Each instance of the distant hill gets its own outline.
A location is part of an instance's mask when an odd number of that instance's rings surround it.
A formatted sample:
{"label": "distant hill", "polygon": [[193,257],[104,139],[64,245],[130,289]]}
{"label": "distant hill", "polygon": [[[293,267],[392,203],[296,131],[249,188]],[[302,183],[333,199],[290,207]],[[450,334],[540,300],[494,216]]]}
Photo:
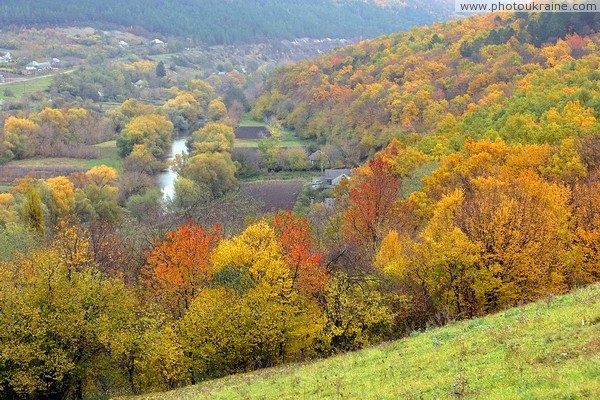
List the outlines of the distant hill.
{"label": "distant hill", "polygon": [[450,12],[450,3],[444,0],[429,1],[418,4],[403,4],[398,0],[374,1],[348,0],[337,1],[331,0],[132,0],[125,1],[116,0],[4,0],[0,6],[0,25],[35,25],[39,26],[63,24],[74,25],[88,25],[105,28],[117,26],[142,28],[148,32],[195,38],[209,44],[224,44],[257,42],[269,39],[289,39],[301,37],[326,38],[345,38],[372,37],[447,18]]}
{"label": "distant hill", "polygon": [[509,399],[558,398],[598,398],[600,394],[600,381],[597,376],[600,369],[600,286],[596,285],[575,293],[550,299],[483,318],[451,324],[445,327],[414,334],[409,338],[312,363],[286,366],[221,379],[171,392],[139,397],[148,400],[195,399],[203,398],[220,399],[287,399],[332,398],[355,399],[441,399],[464,398]]}
{"label": "distant hill", "polygon": [[[360,149],[354,164],[368,156],[373,148],[383,147],[395,136],[414,142],[426,134],[427,140],[420,142],[420,149],[430,154],[458,151],[468,136],[478,139],[499,137],[511,143],[556,143],[568,136],[586,134],[573,130],[550,134],[552,127],[544,125],[555,108],[562,112],[569,102],[591,110],[600,121],[596,83],[599,79],[593,71],[600,55],[597,49],[600,44],[600,18],[598,13],[561,13],[517,14],[501,13],[481,15],[413,29],[348,46],[284,68],[271,78],[254,108],[255,118],[275,116],[301,136],[344,147],[346,153]],[[531,124],[514,123],[520,117],[531,119]],[[580,71],[568,77],[575,68]]]}

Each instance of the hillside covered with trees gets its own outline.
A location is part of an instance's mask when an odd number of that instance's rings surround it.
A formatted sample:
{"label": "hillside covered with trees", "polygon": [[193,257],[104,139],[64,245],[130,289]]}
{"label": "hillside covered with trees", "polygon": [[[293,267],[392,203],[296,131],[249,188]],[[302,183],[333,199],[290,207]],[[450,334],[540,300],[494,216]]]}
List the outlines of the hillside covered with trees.
{"label": "hillside covered with trees", "polygon": [[447,18],[449,11],[448,2],[435,2],[428,4],[407,6],[395,1],[377,3],[357,0],[331,1],[303,0],[299,1],[281,0],[252,1],[230,0],[147,1],[141,0],[123,2],[116,0],[55,1],[7,0],[0,5],[0,23],[4,25],[39,25],[44,26],[60,24],[90,25],[96,27],[134,27],[167,36],[193,37],[207,44],[251,43],[273,39],[291,39],[303,37],[322,38],[346,38],[371,37],[429,23]]}
{"label": "hillside covered with trees", "polygon": [[[556,143],[569,136],[585,136],[597,130],[596,120],[600,115],[598,107],[598,52],[600,19],[596,14],[562,14],[518,15],[505,13],[485,15],[395,34],[360,43],[285,68],[270,81],[254,109],[257,118],[275,116],[301,136],[319,140],[330,157],[351,166],[357,165],[376,149],[381,149],[394,137],[429,154],[438,156],[460,150],[467,138],[501,138],[511,143]],[[568,127],[558,129],[569,118]]]}
{"label": "hillside covered with trees", "polygon": [[[102,165],[60,176],[18,179],[0,199],[0,397],[7,399],[85,399],[164,391],[231,374],[334,355],[424,332],[434,326],[453,325],[436,337],[428,336],[424,358],[432,367],[450,335],[457,334],[455,321],[486,316],[541,299],[542,308],[561,304],[555,297],[600,281],[600,39],[596,14],[482,15],[367,41],[280,70],[268,83],[252,109],[254,116],[282,124],[321,145],[321,166],[353,166],[351,176],[329,190],[326,203],[307,190],[305,207],[260,215],[238,189],[239,163],[231,158],[236,141],[233,122],[245,109],[234,101],[245,86],[238,72],[173,83],[151,60],[119,61],[112,71],[124,84],[114,86],[101,69],[81,70],[56,78],[49,90],[58,108],[7,111],[0,143],[5,161],[58,154],[81,145],[104,145],[107,138],[122,158],[119,169]],[[519,394],[539,383],[581,380],[580,390],[594,390],[595,360],[578,362],[597,355],[597,289],[592,289],[575,307],[577,318],[559,311],[556,330],[537,323],[541,310],[511,318],[512,330],[485,327],[489,319],[460,323],[466,330],[493,332],[481,339],[501,356],[492,365],[510,365],[484,387],[515,384]],[[469,377],[482,372],[469,362],[482,354],[475,341],[456,345],[452,360],[461,360],[451,382],[446,372],[435,370],[425,384],[440,379],[459,398],[469,394]],[[174,158],[178,173],[173,201],[163,201],[150,179],[163,162],[176,131],[189,133],[188,154]],[[91,79],[109,89],[102,95],[123,102],[107,110],[95,106],[98,85],[88,85]],[[385,383],[402,381],[396,369],[411,361],[399,360],[382,373]],[[88,137],[85,126],[104,126],[107,137]],[[166,96],[164,104],[145,104],[141,94]],[[342,377],[327,383],[340,394],[345,384]],[[375,372],[360,378],[370,383],[378,376]]]}

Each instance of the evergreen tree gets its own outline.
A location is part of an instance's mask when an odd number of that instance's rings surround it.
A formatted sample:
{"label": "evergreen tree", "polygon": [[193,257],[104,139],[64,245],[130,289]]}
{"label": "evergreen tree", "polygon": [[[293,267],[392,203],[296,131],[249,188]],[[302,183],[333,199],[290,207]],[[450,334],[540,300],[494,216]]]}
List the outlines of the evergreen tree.
{"label": "evergreen tree", "polygon": [[167,76],[166,75],[166,70],[163,61],[161,61],[157,64],[156,69],[156,76],[160,78]]}

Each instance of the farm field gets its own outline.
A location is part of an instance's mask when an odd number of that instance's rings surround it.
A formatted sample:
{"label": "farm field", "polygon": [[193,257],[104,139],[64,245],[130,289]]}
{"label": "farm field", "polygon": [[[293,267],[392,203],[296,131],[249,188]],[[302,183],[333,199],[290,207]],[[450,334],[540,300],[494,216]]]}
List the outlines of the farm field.
{"label": "farm field", "polygon": [[241,190],[263,203],[262,212],[276,212],[280,210],[292,210],[296,203],[299,194],[304,184],[304,180],[271,180],[260,182],[246,182],[241,184]]}
{"label": "farm field", "polygon": [[[37,77],[24,81],[5,83],[0,84],[0,99],[9,100],[16,100],[21,98],[25,94],[37,93],[38,92],[43,91],[49,88],[53,79],[53,75],[48,75]],[[13,96],[6,96],[6,92],[11,92]]]}
{"label": "farm field", "polygon": [[[292,131],[285,129],[281,129],[281,141],[276,145],[281,148],[300,147],[306,147],[312,143],[308,140],[298,138]],[[257,148],[262,138],[258,135],[253,138],[236,138],[235,143],[235,147],[242,148]],[[259,128],[268,126],[264,122],[253,120],[248,114],[244,114],[239,126],[240,127],[248,127]]]}
{"label": "farm field", "polygon": [[130,398],[135,400],[248,399],[535,399],[559,399],[600,398],[600,285],[594,285],[565,296],[554,297],[522,307],[511,309],[483,318],[452,323],[445,327],[414,333],[408,338],[316,362],[291,365],[232,376],[169,392]]}
{"label": "farm field", "polygon": [[[54,76],[67,73],[72,73],[74,69],[64,70],[44,75],[20,78],[16,81],[10,82],[0,83],[0,99],[7,100],[18,100],[25,94],[35,93],[47,90],[50,86],[54,78]],[[6,96],[6,91],[12,92],[12,96]]]}
{"label": "farm field", "polygon": [[321,171],[311,170],[309,171],[278,171],[276,172],[272,171],[255,176],[249,178],[241,179],[242,182],[263,182],[285,180],[295,180],[310,181],[314,177],[321,176]]}
{"label": "farm field", "polygon": [[120,171],[121,163],[116,146],[116,141],[109,141],[95,145],[99,150],[99,157],[95,159],[87,159],[63,157],[58,158],[50,157],[41,157],[10,161],[6,166],[15,167],[31,168],[33,169],[41,167],[65,167],[89,169],[99,165],[107,165]]}

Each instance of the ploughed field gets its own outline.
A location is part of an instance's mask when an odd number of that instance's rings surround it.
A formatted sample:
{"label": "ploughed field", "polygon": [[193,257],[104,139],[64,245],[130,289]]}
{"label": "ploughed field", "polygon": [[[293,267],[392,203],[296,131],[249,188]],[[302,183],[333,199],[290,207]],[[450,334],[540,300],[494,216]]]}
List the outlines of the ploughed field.
{"label": "ploughed field", "polygon": [[249,182],[241,183],[241,190],[264,204],[260,209],[264,212],[276,212],[280,210],[291,210],[293,209],[304,183],[302,180],[271,180],[269,181]]}

